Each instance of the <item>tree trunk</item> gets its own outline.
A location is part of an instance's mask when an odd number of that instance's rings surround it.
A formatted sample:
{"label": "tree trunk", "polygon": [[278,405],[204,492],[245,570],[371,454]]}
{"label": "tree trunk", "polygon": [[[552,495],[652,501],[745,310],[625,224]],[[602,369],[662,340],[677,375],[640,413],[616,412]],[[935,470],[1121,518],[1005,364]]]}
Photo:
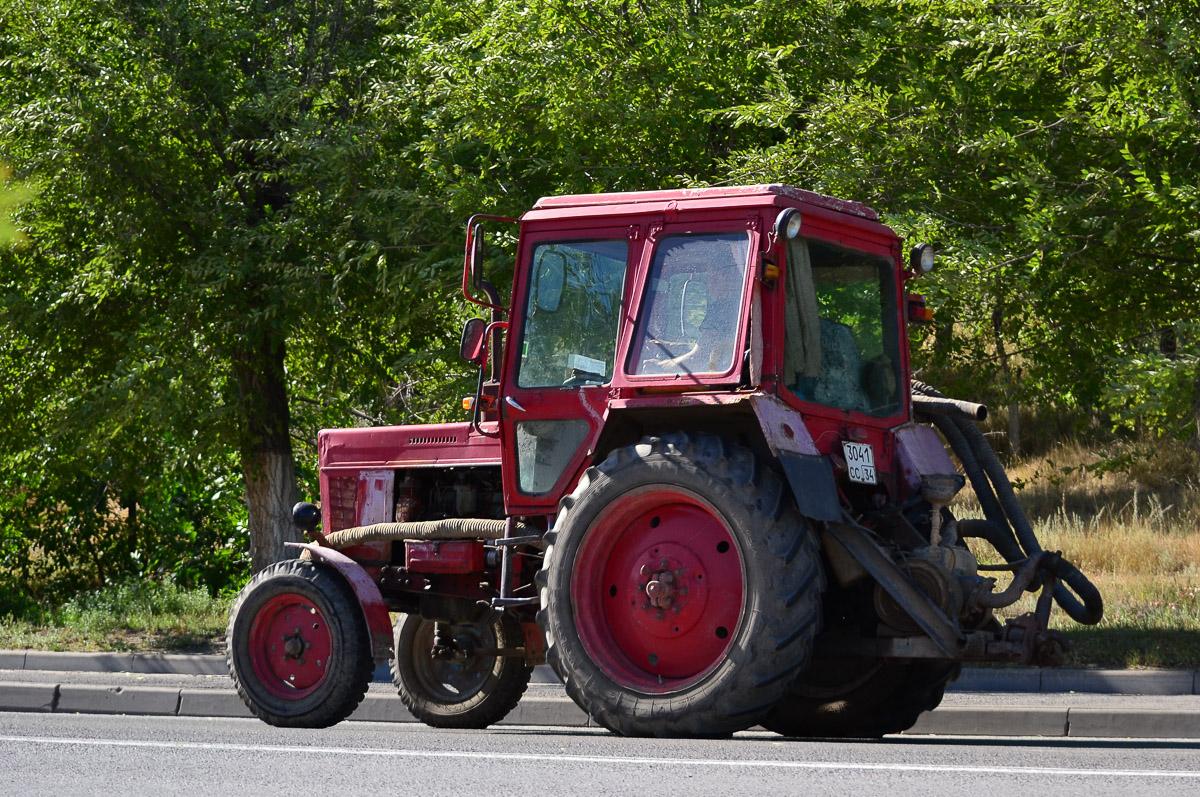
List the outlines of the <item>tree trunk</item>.
{"label": "tree trunk", "polygon": [[253,572],[257,572],[282,559],[295,557],[296,552],[283,546],[285,541],[300,541],[300,535],[292,520],[292,508],[298,499],[294,465],[291,452],[261,450],[242,455],[246,487],[246,499],[249,512],[249,529]]}
{"label": "tree trunk", "polygon": [[290,420],[284,368],[285,343],[276,332],[266,331],[250,337],[234,359],[234,371],[238,383],[242,465],[245,481],[252,565],[253,572],[257,572],[275,562],[296,556],[294,550],[283,547],[285,541],[300,541],[300,535],[292,521],[291,510],[298,497],[290,434]]}
{"label": "tree trunk", "polygon": [[949,318],[947,313],[943,310],[940,324],[935,328],[934,337],[934,359],[943,368],[948,368],[951,361],[951,355],[954,343],[954,324],[953,319]]}
{"label": "tree trunk", "polygon": [[1012,368],[1004,342],[1003,313],[998,300],[992,314],[993,332],[998,359],[1004,379],[1004,394],[1008,412],[1008,437],[1013,456],[1018,456],[1021,452],[1021,429],[1019,411],[1019,404],[1016,399],[1017,385],[1020,373]]}
{"label": "tree trunk", "polygon": [[1198,365],[1193,384],[1193,393],[1192,410],[1194,429],[1193,436],[1191,442],[1194,449],[1200,452],[1200,367]]}

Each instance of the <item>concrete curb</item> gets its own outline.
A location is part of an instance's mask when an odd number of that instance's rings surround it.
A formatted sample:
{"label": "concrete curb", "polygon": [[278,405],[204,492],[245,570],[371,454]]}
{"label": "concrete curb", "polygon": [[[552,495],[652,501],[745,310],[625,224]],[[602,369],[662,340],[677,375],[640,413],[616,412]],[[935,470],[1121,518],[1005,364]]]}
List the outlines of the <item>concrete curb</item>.
{"label": "concrete curb", "polygon": [[57,704],[53,713],[84,713],[173,716],[178,714],[180,701],[180,689],[156,687],[115,687],[80,684],[60,684]]}
{"label": "concrete curb", "polygon": [[[1200,739],[1200,711],[1045,707],[944,706],[923,715],[904,735],[1076,738]],[[92,685],[0,683],[0,711],[59,713],[251,718],[251,714],[233,689],[175,689],[155,687],[111,687]],[[568,698],[528,695],[501,724],[507,726],[593,727],[587,715]],[[357,721],[407,723],[416,722],[396,695],[368,694],[350,719]]]}
{"label": "concrete curb", "polygon": [[[961,677],[948,687],[950,692],[986,692],[1058,694],[1070,692],[1139,695],[1200,695],[1200,670],[1096,670],[1074,669],[996,668],[965,668]],[[228,673],[225,657],[221,655],[23,651],[0,651],[0,670],[35,670],[69,672],[121,672],[143,674],[224,675]],[[385,664],[376,669],[375,680],[390,681]],[[553,676],[534,679],[552,683]]]}
{"label": "concrete curb", "polygon": [[1043,737],[1064,737],[1069,735],[1068,708],[992,707],[959,707],[940,707],[921,716],[913,727],[906,731],[906,735],[1034,736]]}
{"label": "concrete curb", "polygon": [[1068,717],[1070,735],[1074,737],[1168,738],[1200,738],[1200,712],[1165,710],[1146,710],[1135,712],[1124,712],[1092,708],[1071,708]]}
{"label": "concrete curb", "polygon": [[[950,705],[923,715],[907,735],[1066,737],[1091,738],[1200,739],[1200,710],[1107,708],[976,706]],[[146,715],[192,717],[252,717],[234,689],[73,684],[68,677],[56,678],[57,683],[0,681],[0,711]],[[949,691],[1041,694],[1088,693],[1161,696],[1200,694],[1200,675],[1197,671],[1141,670],[1057,670],[968,668]],[[116,653],[74,653],[31,651],[0,651],[0,670],[33,670],[64,673],[77,672],[227,676],[224,656]],[[502,724],[566,727],[591,727],[590,718],[565,695],[532,689]],[[377,722],[416,722],[396,695],[373,692],[367,695],[350,719]],[[540,667],[535,673],[534,682],[554,683],[553,674]],[[386,665],[376,670],[376,680],[389,681]]]}
{"label": "concrete curb", "polygon": [[119,672],[145,674],[211,675],[228,675],[228,668],[224,656],[175,654],[32,651],[0,651],[0,670],[37,670],[67,672]]}
{"label": "concrete curb", "polygon": [[0,711],[54,712],[57,703],[59,686],[55,684],[34,683],[0,682]]}
{"label": "concrete curb", "polygon": [[234,689],[180,689],[178,716],[205,717],[253,717],[251,713]]}
{"label": "concrete curb", "polygon": [[1188,670],[1119,670],[1004,668],[964,668],[962,676],[947,687],[950,692],[1001,692],[1055,694],[1075,692],[1082,693],[1136,695],[1200,695],[1200,672]]}
{"label": "concrete curb", "polygon": [[1037,708],[971,707],[958,706],[939,708],[922,716],[907,735],[998,736],[1025,736],[1080,738],[1195,739],[1200,738],[1200,711],[1183,711],[1144,709],[1059,708],[1055,707]]}

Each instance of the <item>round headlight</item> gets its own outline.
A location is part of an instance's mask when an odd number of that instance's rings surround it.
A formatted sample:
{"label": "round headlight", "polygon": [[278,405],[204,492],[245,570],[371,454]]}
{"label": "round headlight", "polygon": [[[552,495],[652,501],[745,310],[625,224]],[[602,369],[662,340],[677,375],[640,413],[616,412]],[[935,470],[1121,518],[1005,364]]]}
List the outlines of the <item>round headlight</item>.
{"label": "round headlight", "polygon": [[777,238],[791,239],[798,236],[801,228],[802,220],[800,211],[796,208],[786,208],[778,214],[774,226],[774,231]]}
{"label": "round headlight", "polygon": [[910,256],[910,267],[914,272],[927,273],[933,269],[935,264],[935,253],[932,245],[925,243],[921,243],[913,247]]}

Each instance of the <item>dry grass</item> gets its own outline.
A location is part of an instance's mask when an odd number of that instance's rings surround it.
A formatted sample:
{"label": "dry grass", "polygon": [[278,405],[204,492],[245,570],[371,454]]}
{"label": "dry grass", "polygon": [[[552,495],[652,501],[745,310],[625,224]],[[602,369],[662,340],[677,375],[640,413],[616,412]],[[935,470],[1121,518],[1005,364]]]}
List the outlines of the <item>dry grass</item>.
{"label": "dry grass", "polygon": [[[1195,667],[1200,658],[1200,492],[1196,486],[1197,456],[1183,445],[1168,441],[1115,453],[1127,460],[1123,472],[1106,472],[1094,466],[1105,456],[1075,443],[1062,443],[1036,459],[1010,464],[1008,472],[1018,486],[1018,496],[1044,549],[1060,550],[1094,582],[1105,598],[1105,619],[1091,630],[1078,626],[1061,612],[1055,612],[1054,626],[1069,633],[1073,646],[1070,663],[1075,665]],[[973,496],[967,490],[954,507],[960,517],[983,516]],[[1000,561],[989,546],[972,542],[978,555],[987,563]],[[1033,608],[1029,597],[1009,611],[1009,615]]]}

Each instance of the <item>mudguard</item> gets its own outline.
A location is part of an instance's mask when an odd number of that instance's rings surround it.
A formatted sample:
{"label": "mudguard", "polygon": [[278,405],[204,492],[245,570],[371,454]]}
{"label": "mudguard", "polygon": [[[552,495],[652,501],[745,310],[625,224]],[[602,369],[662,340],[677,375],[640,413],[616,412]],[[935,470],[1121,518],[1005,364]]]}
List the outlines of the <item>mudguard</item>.
{"label": "mudguard", "polygon": [[765,394],[758,394],[751,397],[750,401],[769,448],[781,463],[801,514],[815,521],[832,522],[841,521],[843,514],[832,466],[827,457],[821,456],[800,414],[776,398]]}
{"label": "mudguard", "polygon": [[289,543],[285,546],[301,548],[313,558],[337,570],[345,579],[355,594],[363,611],[372,642],[373,657],[377,663],[382,663],[392,656],[393,635],[390,617],[380,589],[360,565],[339,551],[311,543]]}

